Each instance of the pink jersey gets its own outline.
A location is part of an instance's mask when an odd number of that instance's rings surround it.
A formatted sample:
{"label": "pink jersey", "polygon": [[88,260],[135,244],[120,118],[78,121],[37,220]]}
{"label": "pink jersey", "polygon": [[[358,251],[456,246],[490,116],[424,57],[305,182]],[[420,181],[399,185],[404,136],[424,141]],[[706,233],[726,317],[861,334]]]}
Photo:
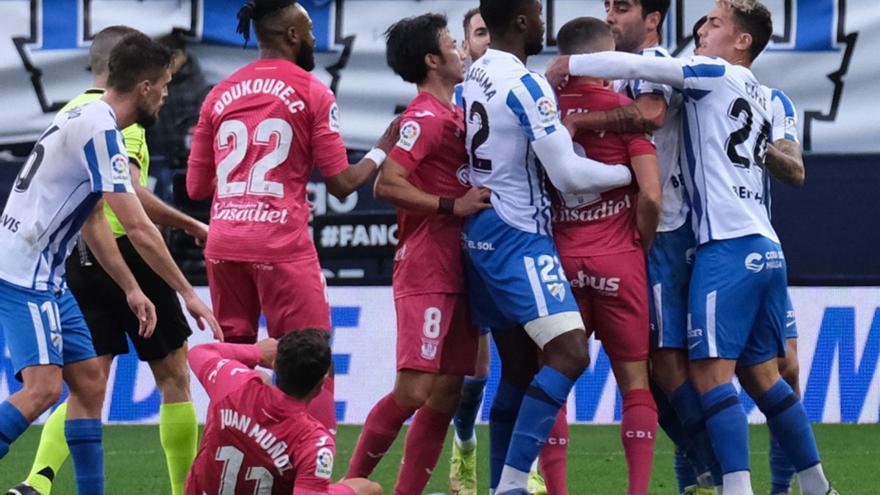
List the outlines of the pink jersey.
{"label": "pink jersey", "polygon": [[[639,249],[639,234],[637,226],[637,208],[638,186],[634,181],[631,185],[606,192],[600,195],[563,195],[557,191],[553,196],[553,227],[554,239],[561,256],[592,256],[624,252]],[[630,164],[632,156],[656,155],[655,147],[644,135],[589,131],[579,133],[574,140],[586,150],[587,157],[600,162],[611,164]],[[631,103],[630,99],[611,90],[598,86],[581,84],[568,86],[559,93],[559,107],[564,116],[574,113],[611,110]]]}
{"label": "pink jersey", "polygon": [[213,196],[209,234],[205,254],[209,258],[239,261],[266,262],[288,261],[317,256],[308,227],[310,212],[306,197],[306,186],[315,163],[323,177],[336,176],[348,167],[346,149],[339,133],[338,110],[333,94],[321,81],[291,62],[280,59],[260,59],[246,66],[215,86],[204,102],[194,134],[187,175],[187,191],[194,200],[201,200]]}
{"label": "pink jersey", "polygon": [[285,394],[278,388],[264,383],[252,367],[257,365],[261,354],[255,346],[216,343],[197,346],[189,351],[190,365],[210,397],[211,402],[200,448],[187,481],[185,493],[189,495],[202,495],[206,493],[256,493],[278,495],[308,495],[329,493],[335,453],[334,438],[320,423],[306,412],[306,404]]}
{"label": "pink jersey", "polygon": [[[439,100],[430,93],[422,92],[411,103],[402,116],[400,138],[388,156],[410,172],[408,179],[416,187],[425,192],[443,197],[459,198],[470,189],[463,174],[467,170],[466,163],[464,117],[461,109]],[[460,247],[462,219],[451,215],[427,214],[398,209],[398,244],[393,271],[393,285],[395,297],[429,293],[460,293],[464,291],[463,267]]]}

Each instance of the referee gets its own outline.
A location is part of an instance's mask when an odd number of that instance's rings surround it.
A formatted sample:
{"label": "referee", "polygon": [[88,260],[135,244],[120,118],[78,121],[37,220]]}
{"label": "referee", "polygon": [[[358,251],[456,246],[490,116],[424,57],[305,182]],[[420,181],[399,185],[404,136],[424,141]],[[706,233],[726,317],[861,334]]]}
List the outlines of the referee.
{"label": "referee", "polygon": [[[161,395],[160,420],[160,439],[167,461],[172,495],[182,494],[185,480],[197,451],[198,433],[196,413],[191,398],[187,357],[187,338],[192,335],[175,291],[154,272],[137,253],[113,211],[105,203],[104,213],[117,242],[120,253],[143,291],[156,308],[157,324],[155,331],[149,338],[140,337],[138,318],[129,310],[124,292],[92,257],[84,242],[80,242],[67,261],[67,282],[82,310],[92,335],[95,349],[107,377],[114,357],[129,352],[126,336],[131,339],[140,360],[149,364]],[[143,126],[135,124],[122,131],[130,162],[133,186],[149,218],[157,225],[185,230],[201,245],[207,237],[208,226],[168,206],[146,188],[150,159]],[[49,494],[55,476],[69,455],[64,429],[67,404],[63,403],[49,418],[44,427],[35,460],[27,480],[10,490],[9,494]],[[90,65],[94,86],[68,103],[61,112],[97,99],[103,95],[109,73],[110,52],[122,38],[138,31],[124,26],[111,26],[96,34],[90,49]]]}

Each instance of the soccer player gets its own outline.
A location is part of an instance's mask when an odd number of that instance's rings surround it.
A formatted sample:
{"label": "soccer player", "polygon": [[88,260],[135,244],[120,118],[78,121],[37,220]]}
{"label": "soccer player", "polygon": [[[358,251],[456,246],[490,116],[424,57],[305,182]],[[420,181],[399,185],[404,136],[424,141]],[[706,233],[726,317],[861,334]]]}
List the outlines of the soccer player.
{"label": "soccer player", "polygon": [[[491,489],[496,493],[524,493],[529,471],[573,385],[588,363],[585,329],[551,237],[550,202],[544,183],[546,177],[563,193],[599,192],[630,184],[632,176],[625,166],[608,166],[575,155],[571,139],[558,119],[555,95],[545,80],[525,67],[528,56],[539,53],[543,47],[544,27],[541,2],[534,0],[481,0],[480,11],[490,32],[493,47],[470,67],[463,87],[467,133],[466,147],[470,160],[470,179],[473,186],[490,188],[492,207],[466,219],[463,233],[472,312],[477,326],[490,326],[502,361],[502,379],[491,411]],[[544,366],[538,367],[537,352],[543,350]]]}
{"label": "soccer player", "polygon": [[[191,400],[188,368],[186,362],[186,340],[191,333],[174,290],[150,269],[134,248],[124,229],[110,207],[105,203],[103,210],[127,266],[134,272],[136,280],[156,306],[158,326],[148,339],[139,335],[139,319],[125,309],[127,296],[102,267],[93,263],[91,251],[79,243],[66,263],[68,283],[83,313],[105,376],[109,376],[110,368],[114,356],[128,353],[127,334],[134,345],[140,359],[149,364],[161,396],[159,423],[160,438],[166,457],[172,494],[180,495],[198,445],[198,428],[195,408]],[[148,216],[155,223],[192,232],[197,241],[204,241],[208,230],[206,225],[167,206],[146,188],[150,156],[145,140],[145,128],[139,122],[122,130],[133,177],[138,178],[135,190]],[[68,457],[69,451],[64,435],[64,422],[67,406],[66,401],[52,413],[44,426],[36,456],[28,478],[9,493],[28,493],[28,486],[45,495],[50,493],[54,477]],[[111,26],[96,34],[91,46],[89,66],[93,76],[93,87],[70,101],[60,113],[98,99],[104,94],[109,70],[108,65],[111,50],[125,35],[138,32],[126,26]]]}
{"label": "soccer player", "polygon": [[[397,376],[393,391],[378,402],[368,416],[351,460],[347,477],[368,477],[390,447],[406,419],[416,414],[406,437],[404,455],[394,492],[400,495],[422,493],[441,453],[450,421],[458,405],[464,376],[473,373],[476,356],[478,332],[471,326],[467,303],[460,245],[462,217],[490,208],[487,189],[469,189],[463,173],[466,167],[463,112],[453,104],[454,87],[464,78],[462,57],[442,15],[427,14],[398,21],[386,31],[387,63],[403,80],[417,85],[418,95],[400,117],[400,138],[383,165],[375,187],[375,194],[398,207],[399,239],[392,278],[397,316]],[[426,259],[440,270],[425,271]]]}
{"label": "soccer player", "polygon": [[[187,191],[192,199],[203,200],[212,197],[211,226],[206,248],[207,272],[213,307],[228,342],[251,343],[256,339],[260,313],[265,314],[269,335],[276,338],[295,328],[332,328],[325,283],[308,225],[310,212],[306,197],[306,185],[315,164],[324,177],[329,191],[342,199],[371,177],[383,160],[386,152],[376,148],[355,166],[349,166],[345,146],[340,136],[338,109],[332,92],[308,71],[314,68],[314,42],[310,17],[302,6],[291,0],[253,0],[239,10],[239,30],[248,41],[252,23],[260,49],[260,57],[215,86],[204,102],[194,136],[187,174]],[[336,423],[332,373],[320,395],[309,404],[311,413],[334,432]]]}
{"label": "soccer player", "polygon": [[700,54],[689,61],[608,53],[563,57],[551,64],[548,74],[554,82],[561,82],[569,74],[613,78],[642,78],[669,84],[683,91],[686,99],[683,120],[688,189],[694,209],[699,244],[689,294],[689,375],[699,393],[706,424],[722,468],[724,493],[751,494],[747,419],[731,380],[734,373],[768,419],[769,427],[795,467],[805,495],[836,493],[825,478],[811,427],[800,399],[779,375],[777,356],[783,356],[787,298],[785,259],[770,221],[767,188],[769,177],[763,169],[772,127],[770,99],[748,68],[766,46],[773,31],[770,11],[756,0],[718,0],[700,31]]}
{"label": "soccer player", "polygon": [[70,252],[77,233],[102,198],[110,205],[138,252],[153,269],[180,294],[201,328],[207,323],[219,336],[220,330],[210,310],[199,299],[170,256],[161,235],[144,212],[131,184],[129,162],[119,129],[154,118],[162,104],[169,75],[170,52],[141,34],[130,34],[111,51],[106,91],[102,98],[57,116],[35,145],[33,153],[21,171],[3,214],[5,228],[0,229],[0,245],[8,255],[0,261],[0,320],[9,344],[15,372],[25,387],[0,405],[0,459],[32,421],[54,404],[60,396],[62,379],[70,388],[64,431],[73,457],[78,494],[102,493],[104,484],[100,418],[106,381],[82,314],[72,294],[64,288],[64,260]]}
{"label": "soccer player", "polygon": [[[553,220],[554,238],[565,271],[568,275],[589,333],[595,331],[609,357],[623,400],[621,436],[628,467],[629,478],[628,495],[646,495],[650,479],[657,422],[657,409],[651,394],[648,377],[649,325],[645,256],[655,235],[660,215],[661,192],[655,147],[643,134],[587,131],[578,133],[573,140],[586,150],[589,158],[602,162],[631,164],[635,180],[633,184],[597,195],[553,194]],[[592,78],[573,78],[558,96],[562,116],[611,110],[629,105],[632,100],[613,91],[610,81]],[[599,19],[582,17],[568,22],[558,32],[557,43],[560,53],[568,55],[613,50],[614,40],[610,26]]]}
{"label": "soccer player", "polygon": [[[211,399],[202,442],[184,492],[189,495],[250,493],[286,495],[381,495],[382,487],[363,478],[331,484],[335,452],[334,435],[307,412],[307,403],[319,394],[331,364],[331,353],[325,329],[305,329],[287,334],[278,341],[270,338],[254,344],[205,344],[194,347],[189,354],[190,365]],[[261,372],[253,370],[257,366],[275,369],[276,386]]]}
{"label": "soccer player", "polygon": [[[455,431],[450,462],[450,490],[453,495],[476,495],[477,485],[476,453],[477,441],[475,426],[483,399],[484,391],[489,373],[490,357],[489,328],[480,328],[480,334],[474,375],[465,377],[458,408],[453,419]],[[466,57],[465,64],[466,69],[482,56],[489,49],[490,38],[488,29],[479,11],[479,7],[474,7],[466,13],[463,20],[464,36],[460,46]],[[463,83],[455,86],[455,102],[457,106],[463,107],[462,95]]]}

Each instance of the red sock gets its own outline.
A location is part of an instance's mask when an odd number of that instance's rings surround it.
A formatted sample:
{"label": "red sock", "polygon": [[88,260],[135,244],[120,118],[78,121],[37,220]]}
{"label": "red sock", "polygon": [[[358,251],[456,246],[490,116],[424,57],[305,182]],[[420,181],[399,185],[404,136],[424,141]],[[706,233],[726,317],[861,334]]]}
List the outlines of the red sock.
{"label": "red sock", "polygon": [[368,477],[395,440],[403,424],[415,411],[401,407],[389,393],[375,405],[368,416],[352,456],[346,478],[364,478]]}
{"label": "red sock", "polygon": [[404,495],[421,494],[426,486],[437,463],[445,442],[449,425],[453,415],[441,413],[426,405],[419,409],[407,433],[404,450],[404,456],[402,461],[398,480],[394,490],[394,495]]}
{"label": "red sock", "polygon": [[540,452],[539,459],[540,467],[547,489],[548,495],[567,495],[567,462],[566,458],[569,441],[569,426],[567,420],[567,408],[564,404],[558,414],[554,425],[549,434],[547,442]]}
{"label": "red sock", "polygon": [[653,460],[658,418],[657,408],[650,391],[646,389],[638,389],[629,391],[623,398],[623,414],[621,424],[621,437],[628,468],[628,495],[646,495],[648,491]]}
{"label": "red sock", "polygon": [[334,377],[328,376],[323,383],[321,391],[308,405],[308,411],[311,415],[325,426],[335,436],[337,427],[335,401],[334,398]]}

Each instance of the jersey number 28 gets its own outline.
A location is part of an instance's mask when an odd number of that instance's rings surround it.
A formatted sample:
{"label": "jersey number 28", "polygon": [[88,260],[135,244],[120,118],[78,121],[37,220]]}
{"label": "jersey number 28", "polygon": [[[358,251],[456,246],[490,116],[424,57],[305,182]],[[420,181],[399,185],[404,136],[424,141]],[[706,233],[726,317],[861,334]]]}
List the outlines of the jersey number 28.
{"label": "jersey number 28", "polygon": [[[748,155],[744,156],[739,153],[738,146],[746,143],[751,135],[754,117],[750,103],[743,98],[739,98],[734,101],[729,110],[728,116],[735,121],[744,120],[744,125],[729,136],[727,141],[726,150],[728,157],[735,166],[748,169],[754,161]],[[752,156],[756,165],[763,166],[771,128],[770,122],[765,121],[756,138]]]}

